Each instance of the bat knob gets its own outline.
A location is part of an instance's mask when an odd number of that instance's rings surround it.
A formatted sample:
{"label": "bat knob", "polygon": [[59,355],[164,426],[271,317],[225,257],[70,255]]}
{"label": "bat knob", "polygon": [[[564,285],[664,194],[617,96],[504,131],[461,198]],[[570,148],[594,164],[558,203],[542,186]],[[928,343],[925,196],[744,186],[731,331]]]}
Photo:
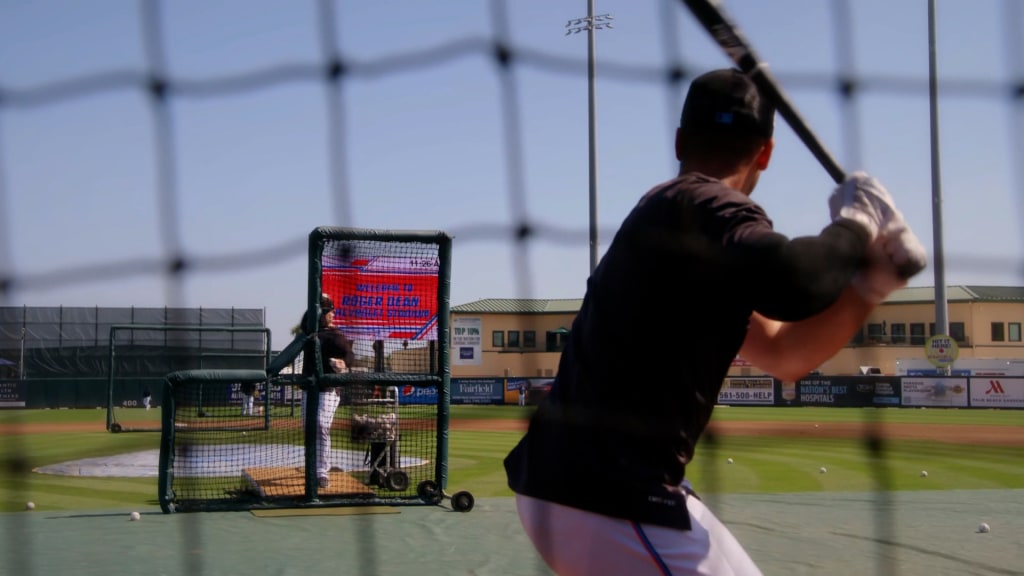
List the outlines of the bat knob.
{"label": "bat knob", "polygon": [[909,279],[915,276],[923,270],[927,265],[927,261],[908,261],[905,262],[897,268],[897,272],[902,279]]}

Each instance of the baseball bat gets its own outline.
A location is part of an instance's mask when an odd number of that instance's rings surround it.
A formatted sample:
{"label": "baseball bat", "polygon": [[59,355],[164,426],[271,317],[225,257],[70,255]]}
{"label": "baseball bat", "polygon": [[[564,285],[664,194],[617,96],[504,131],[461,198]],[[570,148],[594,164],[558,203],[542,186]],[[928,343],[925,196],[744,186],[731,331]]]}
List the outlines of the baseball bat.
{"label": "baseball bat", "polygon": [[719,0],[682,0],[691,12],[739,69],[749,77],[757,86],[762,95],[774,102],[778,112],[837,184],[847,179],[845,171],[811,129],[792,103],[766,65],[757,55],[740,30],[725,13]]}
{"label": "baseball bat", "polygon": [[[740,30],[725,13],[720,0],[682,0],[691,12],[738,68],[756,84],[762,96],[769,98],[775,105],[778,112],[819,162],[837,185],[846,179],[846,172],[819,139],[796,109],[765,63],[758,56]],[[913,261],[904,263],[897,271],[904,278],[910,278],[924,269],[925,263]]]}

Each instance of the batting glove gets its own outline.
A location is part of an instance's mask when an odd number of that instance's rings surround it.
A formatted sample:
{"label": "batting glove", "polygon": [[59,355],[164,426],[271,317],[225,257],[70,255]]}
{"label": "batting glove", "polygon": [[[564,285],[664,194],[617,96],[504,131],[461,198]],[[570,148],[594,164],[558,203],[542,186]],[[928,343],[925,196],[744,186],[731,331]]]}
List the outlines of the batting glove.
{"label": "batting glove", "polygon": [[878,304],[884,301],[890,293],[905,286],[908,279],[923,270],[927,264],[927,257],[923,246],[907,225],[903,221],[891,223],[869,247],[867,255],[867,265],[852,279],[852,285],[865,300],[873,304]]}
{"label": "batting glove", "polygon": [[832,222],[842,219],[854,221],[868,230],[871,243],[877,238],[882,230],[895,224],[903,222],[902,214],[895,208],[894,199],[880,182],[863,172],[854,172],[839,186],[834,191],[829,200]]}

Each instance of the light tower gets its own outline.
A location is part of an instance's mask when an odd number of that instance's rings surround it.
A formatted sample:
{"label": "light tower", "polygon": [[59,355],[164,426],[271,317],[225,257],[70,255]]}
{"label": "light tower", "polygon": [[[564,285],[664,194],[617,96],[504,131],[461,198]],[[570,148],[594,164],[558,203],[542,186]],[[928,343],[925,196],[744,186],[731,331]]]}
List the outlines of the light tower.
{"label": "light tower", "polygon": [[589,146],[589,227],[590,268],[592,274],[598,263],[599,240],[597,226],[597,164],[596,141],[596,99],[595,80],[596,76],[595,35],[596,30],[613,28],[612,23],[613,18],[610,14],[594,15],[595,7],[595,0],[588,0],[588,17],[570,20],[566,24],[566,35],[575,34],[586,30],[588,34],[588,102]]}

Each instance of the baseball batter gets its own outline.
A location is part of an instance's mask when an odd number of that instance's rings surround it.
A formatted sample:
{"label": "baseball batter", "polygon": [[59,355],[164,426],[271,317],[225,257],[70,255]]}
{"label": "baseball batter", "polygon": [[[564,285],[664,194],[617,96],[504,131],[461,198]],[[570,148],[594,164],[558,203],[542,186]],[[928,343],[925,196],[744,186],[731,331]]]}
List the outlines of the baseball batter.
{"label": "baseball batter", "polygon": [[627,217],[591,278],[549,394],[532,416],[527,433],[504,461],[510,488],[515,492],[521,523],[543,559],[557,574],[670,574],[757,575],[761,571],[731,534],[702,503],[686,481],[686,468],[710,419],[724,377],[736,354],[782,380],[796,380],[816,368],[850,340],[877,303],[907,282],[896,273],[896,266],[910,263],[918,272],[926,263],[925,253],[881,184],[861,172],[849,178],[829,198],[832,222],[817,236],[790,239],[774,231],[768,215],[750,196],[773,154],[774,110],[747,77],[734,70],[715,70],[693,80],[684,105],[674,147],[681,166],[679,177],[650,190]]}

